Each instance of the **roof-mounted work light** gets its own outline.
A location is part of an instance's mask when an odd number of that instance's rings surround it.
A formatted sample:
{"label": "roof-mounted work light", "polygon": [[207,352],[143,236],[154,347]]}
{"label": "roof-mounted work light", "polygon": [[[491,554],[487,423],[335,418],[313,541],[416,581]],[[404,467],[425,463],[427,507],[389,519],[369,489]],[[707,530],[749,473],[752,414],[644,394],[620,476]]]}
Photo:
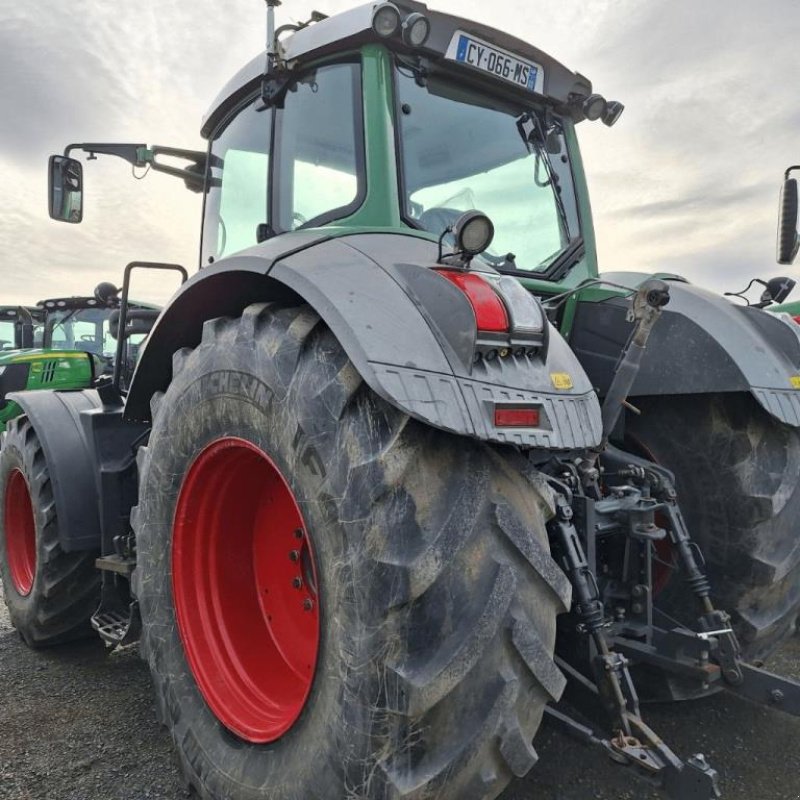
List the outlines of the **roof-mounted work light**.
{"label": "roof-mounted work light", "polygon": [[431,30],[430,20],[423,14],[415,12],[408,15],[402,24],[402,34],[404,43],[411,47],[420,47],[424,45],[429,37]]}
{"label": "roof-mounted work light", "polygon": [[606,106],[606,109],[602,116],[602,122],[607,126],[612,127],[618,120],[624,110],[624,105],[617,101],[609,101]]}
{"label": "roof-mounted work light", "polygon": [[373,12],[372,22],[372,26],[376,34],[382,38],[389,38],[394,36],[399,32],[402,22],[402,18],[399,10],[393,3],[385,2],[376,6]]}
{"label": "roof-mounted work light", "polygon": [[587,120],[591,121],[595,121],[601,118],[607,112],[607,102],[600,94],[591,94],[582,102],[582,111]]}

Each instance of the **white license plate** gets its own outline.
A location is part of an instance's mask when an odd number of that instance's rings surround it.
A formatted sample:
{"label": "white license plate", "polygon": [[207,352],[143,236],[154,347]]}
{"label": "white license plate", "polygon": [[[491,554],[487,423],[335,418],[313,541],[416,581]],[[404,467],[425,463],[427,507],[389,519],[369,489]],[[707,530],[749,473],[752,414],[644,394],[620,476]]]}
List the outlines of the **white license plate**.
{"label": "white license plate", "polygon": [[457,62],[466,64],[484,72],[533,92],[543,93],[544,74],[541,65],[520,58],[509,52],[496,47],[458,30],[451,41],[446,57]]}

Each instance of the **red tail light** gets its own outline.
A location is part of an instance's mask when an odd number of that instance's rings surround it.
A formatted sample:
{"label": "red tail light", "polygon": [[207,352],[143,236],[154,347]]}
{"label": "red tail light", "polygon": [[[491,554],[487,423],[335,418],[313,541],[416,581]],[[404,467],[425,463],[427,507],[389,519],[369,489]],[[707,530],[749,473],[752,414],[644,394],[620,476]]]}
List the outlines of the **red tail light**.
{"label": "red tail light", "polygon": [[509,319],[505,307],[499,297],[487,282],[478,275],[473,273],[450,270],[435,270],[443,277],[455,285],[465,294],[471,305],[475,314],[478,331],[508,333],[510,328]]}
{"label": "red tail light", "polygon": [[540,411],[536,408],[507,408],[495,408],[494,421],[496,427],[538,427],[540,423]]}
{"label": "red tail light", "polygon": [[793,318],[796,323],[800,324],[800,315],[795,315],[797,316],[793,316]]}

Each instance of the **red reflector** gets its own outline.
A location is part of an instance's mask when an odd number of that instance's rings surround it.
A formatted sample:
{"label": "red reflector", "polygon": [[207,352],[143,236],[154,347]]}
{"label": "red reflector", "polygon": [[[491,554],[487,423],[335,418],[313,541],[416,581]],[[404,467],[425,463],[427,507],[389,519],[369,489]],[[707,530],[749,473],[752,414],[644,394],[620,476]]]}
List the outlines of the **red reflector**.
{"label": "red reflector", "polygon": [[442,276],[458,287],[465,294],[471,305],[475,314],[478,330],[488,332],[495,332],[508,333],[510,327],[508,315],[501,300],[488,283],[475,273],[461,272],[450,270],[435,270]]}
{"label": "red reflector", "polygon": [[796,323],[800,324],[800,315],[797,315],[793,317],[793,318]]}
{"label": "red reflector", "polygon": [[540,413],[539,409],[524,408],[496,408],[494,417],[495,427],[538,427],[540,422]]}

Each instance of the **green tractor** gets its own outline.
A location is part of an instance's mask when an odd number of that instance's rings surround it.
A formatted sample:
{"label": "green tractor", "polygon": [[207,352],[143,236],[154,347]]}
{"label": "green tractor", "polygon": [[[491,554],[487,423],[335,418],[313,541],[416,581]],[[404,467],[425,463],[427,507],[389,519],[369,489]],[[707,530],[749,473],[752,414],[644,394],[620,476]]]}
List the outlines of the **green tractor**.
{"label": "green tractor", "polygon": [[[40,301],[34,309],[8,309],[8,318],[15,330],[14,346],[0,351],[0,427],[21,413],[20,406],[7,398],[11,392],[46,389],[73,390],[92,387],[99,378],[113,374],[119,336],[120,292],[113,284],[105,282],[98,285],[92,297],[53,298]],[[121,343],[121,380],[124,385],[130,380],[141,343],[158,315],[156,306],[129,301],[128,322]]]}
{"label": "green tractor", "polygon": [[80,152],[117,157],[176,176],[205,197],[199,267],[154,324],[128,386],[119,377],[82,391],[12,393],[23,413],[8,425],[0,452],[0,571],[12,623],[32,647],[55,645],[94,630],[111,647],[139,640],[153,678],[159,721],[170,731],[187,784],[206,800],[434,800],[489,800],[538,761],[533,739],[544,717],[676,800],[719,798],[718,773],[700,754],[683,759],[643,720],[643,702],[726,692],[800,716],[800,684],[764,671],[760,663],[794,628],[800,606],[800,335],[774,315],[734,304],[673,276],[599,275],[588,193],[575,127],[617,121],[623,106],[594,92],[590,81],[519,38],[409,0],[370,3],[336,15],[274,28],[275,0],[267,0],[267,48],[227,84],[202,122],[206,151],[107,143],[72,144],[50,161],[51,217],[73,223],[84,205]]}

